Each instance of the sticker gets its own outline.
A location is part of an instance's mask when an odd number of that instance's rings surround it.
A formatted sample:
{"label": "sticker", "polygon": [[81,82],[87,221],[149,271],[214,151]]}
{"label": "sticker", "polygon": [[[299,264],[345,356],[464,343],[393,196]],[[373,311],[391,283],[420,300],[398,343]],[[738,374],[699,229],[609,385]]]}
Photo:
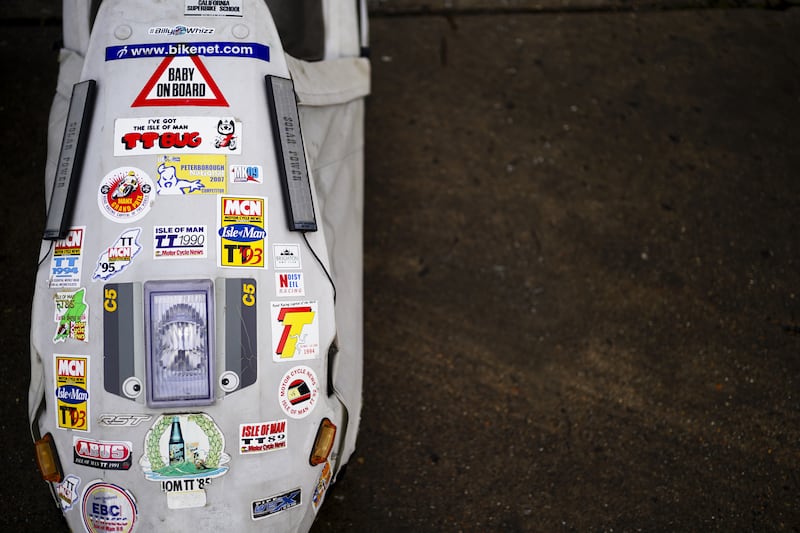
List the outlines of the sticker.
{"label": "sticker", "polygon": [[135,427],[142,423],[152,419],[152,415],[148,414],[101,414],[98,418],[98,422],[101,426],[112,427]]}
{"label": "sticker", "polygon": [[129,470],[132,463],[132,443],[125,441],[101,441],[75,436],[73,439],[73,459],[74,463],[79,465],[109,470]]}
{"label": "sticker", "polygon": [[99,255],[95,270],[92,276],[92,282],[99,279],[106,280],[117,275],[128,267],[141,250],[141,246],[138,239],[141,233],[141,228],[132,228],[126,230],[118,237],[114,243]]}
{"label": "sticker", "polygon": [[225,170],[227,157],[223,155],[200,155],[192,154],[187,155],[159,156],[157,171],[159,177],[156,183],[159,195],[222,194],[226,192]]}
{"label": "sticker", "polygon": [[303,277],[303,272],[293,272],[291,273],[275,273],[276,296],[305,296]]}
{"label": "sticker", "polygon": [[173,26],[150,27],[147,34],[154,35],[165,35],[176,36],[195,35],[200,34],[204,35],[215,34],[215,28],[210,28],[195,26],[177,25]]}
{"label": "sticker", "polygon": [[254,183],[259,184],[263,183],[263,168],[259,165],[230,165],[230,183]]}
{"label": "sticker", "polygon": [[62,513],[71,510],[75,505],[79,496],[77,491],[81,481],[80,478],[72,474],[68,474],[61,483],[56,486],[56,494]]}
{"label": "sticker", "polygon": [[131,493],[119,486],[99,480],[90,483],[84,491],[81,503],[83,522],[86,529],[89,533],[106,533],[110,532],[129,533],[133,530],[137,517],[137,509],[135,501]]}
{"label": "sticker", "polygon": [[273,247],[274,269],[299,269],[303,266],[301,264],[300,247],[296,244],[274,244]]}
{"label": "sticker", "polygon": [[189,16],[195,15],[200,16],[231,16],[240,17],[243,15],[242,10],[242,0],[185,0],[185,8],[184,15]]}
{"label": "sticker", "polygon": [[85,288],[82,288],[77,291],[71,292],[57,292],[54,297],[55,309],[54,319],[57,325],[53,342],[64,342],[67,338],[88,343],[88,317],[89,307],[85,300]]}
{"label": "sticker", "polygon": [[301,488],[288,491],[288,492],[252,502],[252,507],[251,516],[253,520],[258,520],[298,506],[301,504]]}
{"label": "sticker", "polygon": [[143,170],[133,167],[121,167],[112,171],[103,178],[98,195],[98,206],[105,217],[115,222],[124,223],[133,222],[140,219],[146,215],[150,208],[153,197],[153,184],[149,176]]}
{"label": "sticker", "polygon": [[182,508],[205,506],[205,489],[211,484],[212,479],[224,475],[228,470],[229,455],[224,452],[225,440],[223,433],[208,415],[201,413],[195,414],[177,414],[161,415],[146,435],[144,444],[145,452],[139,462],[147,480],[160,482],[162,492],[168,493],[168,508]]}
{"label": "sticker", "polygon": [[187,43],[163,43],[129,44],[106,47],[105,61],[110,61],[130,59],[175,56],[181,57],[192,56],[217,57],[234,57],[255,59],[270,62],[270,51],[268,46],[260,43],[248,42],[191,42]]}
{"label": "sticker", "polygon": [[260,423],[240,424],[239,432],[240,442],[240,454],[255,454],[287,448],[287,440],[286,419],[282,420]]}
{"label": "sticker", "polygon": [[89,356],[55,355],[55,389],[57,426],[62,429],[85,431],[90,431],[89,416],[89,394],[88,386]]}
{"label": "sticker", "polygon": [[54,245],[49,281],[49,288],[78,288],[80,285],[82,249],[85,231],[85,226],[75,227],[70,229],[65,239],[57,240]]}
{"label": "sticker", "polygon": [[219,206],[220,229],[218,231],[220,265],[224,267],[266,267],[265,252],[267,234],[266,227],[266,211],[267,199],[262,197],[233,197],[221,196]]}
{"label": "sticker", "polygon": [[273,347],[273,360],[277,362],[302,360],[316,358],[319,354],[319,336],[318,305],[316,301],[303,301],[289,302],[271,302],[272,331]]}
{"label": "sticker", "polygon": [[179,153],[216,154],[241,154],[241,146],[242,124],[231,117],[183,117],[166,116],[162,117],[120,118],[115,121],[115,139],[114,156],[174,154]]}
{"label": "sticker", "polygon": [[297,419],[303,418],[310,414],[316,403],[319,393],[317,377],[312,369],[306,366],[299,366],[291,369],[284,374],[279,386],[279,402],[283,410],[289,417]]}
{"label": "sticker", "polygon": [[207,227],[203,225],[180,225],[178,226],[154,226],[154,259],[180,259],[207,258]]}
{"label": "sticker", "polygon": [[331,479],[332,474],[330,464],[327,460],[324,465],[312,497],[312,505],[315,512],[317,511],[323,500]]}
{"label": "sticker", "polygon": [[165,106],[175,106],[179,105],[194,106],[215,106],[228,107],[228,103],[216,83],[199,57],[195,55],[187,57],[167,56],[160,64],[130,107]]}

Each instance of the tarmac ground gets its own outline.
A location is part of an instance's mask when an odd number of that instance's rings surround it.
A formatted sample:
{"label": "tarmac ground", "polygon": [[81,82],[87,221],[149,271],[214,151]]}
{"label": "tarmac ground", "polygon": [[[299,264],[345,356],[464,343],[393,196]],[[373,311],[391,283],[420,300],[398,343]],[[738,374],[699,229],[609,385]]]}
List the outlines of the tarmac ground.
{"label": "tarmac ground", "polygon": [[[781,4],[786,9],[734,8],[663,10],[438,11],[397,14],[377,8],[371,21],[372,92],[367,113],[365,272],[365,399],[358,447],[345,477],[333,486],[313,531],[800,531],[800,8]],[[0,443],[8,459],[0,489],[2,530],[60,531],[64,526],[36,469],[26,418],[31,294],[42,225],[46,124],[57,73],[58,23],[33,16],[1,20],[3,166],[9,171],[0,237],[3,329],[7,366],[0,376],[2,419]]]}

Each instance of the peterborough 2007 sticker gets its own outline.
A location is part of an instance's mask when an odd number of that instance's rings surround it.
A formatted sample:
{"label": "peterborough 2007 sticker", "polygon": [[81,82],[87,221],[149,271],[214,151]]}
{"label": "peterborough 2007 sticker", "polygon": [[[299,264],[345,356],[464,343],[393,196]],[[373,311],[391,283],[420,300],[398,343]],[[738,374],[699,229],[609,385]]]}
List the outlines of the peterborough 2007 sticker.
{"label": "peterborough 2007 sticker", "polygon": [[220,227],[218,233],[220,267],[266,267],[265,253],[267,236],[266,219],[267,199],[262,197],[245,197],[219,196],[218,213]]}
{"label": "peterborough 2007 sticker", "polygon": [[294,361],[315,358],[319,356],[319,332],[318,307],[317,301],[302,300],[286,302],[271,302],[272,333],[273,345],[273,360],[277,362]]}
{"label": "peterborough 2007 sticker", "polygon": [[222,194],[226,193],[226,187],[225,172],[227,159],[225,155],[208,155],[185,154],[177,155],[159,156],[157,170],[159,178],[156,183],[159,195]]}
{"label": "peterborough 2007 sticker", "polygon": [[306,418],[313,410],[319,395],[319,385],[316,374],[309,366],[299,366],[291,369],[284,374],[279,385],[279,402],[282,409],[289,417],[296,419]]}
{"label": "peterborough 2007 sticker", "polygon": [[57,427],[63,429],[84,431],[88,432],[90,428],[89,405],[89,356],[55,355],[55,386]]}
{"label": "peterborough 2007 sticker", "polygon": [[154,192],[154,186],[150,177],[143,170],[133,167],[121,167],[112,171],[103,178],[98,195],[98,206],[105,217],[115,222],[122,223],[134,222],[145,216],[150,209]]}
{"label": "peterborough 2007 sticker", "polygon": [[138,513],[135,500],[130,492],[117,485],[100,480],[94,480],[86,487],[81,500],[81,507],[84,526],[89,533],[106,533],[110,532],[129,533],[134,529]]}
{"label": "peterborough 2007 sticker", "polygon": [[80,285],[80,281],[82,262],[82,252],[85,230],[85,226],[70,228],[65,239],[55,241],[51,265],[49,280],[49,288],[78,288]]}
{"label": "peterborough 2007 sticker", "polygon": [[100,254],[92,278],[92,282],[100,279],[107,280],[125,270],[139,253],[142,248],[139,242],[139,237],[141,233],[141,227],[126,229],[113,243]]}
{"label": "peterborough 2007 sticker", "polygon": [[57,292],[54,297],[55,307],[55,312],[54,319],[56,323],[56,332],[52,342],[63,342],[67,339],[72,339],[84,342],[88,342],[88,324],[89,308],[88,304],[85,300],[85,287],[73,292]]}

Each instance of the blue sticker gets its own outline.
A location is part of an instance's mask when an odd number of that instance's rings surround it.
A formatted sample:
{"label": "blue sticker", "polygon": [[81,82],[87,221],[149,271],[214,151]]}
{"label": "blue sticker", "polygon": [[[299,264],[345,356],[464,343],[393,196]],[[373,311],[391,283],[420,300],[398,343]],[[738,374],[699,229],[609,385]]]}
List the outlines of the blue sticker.
{"label": "blue sticker", "polygon": [[251,515],[253,520],[258,520],[278,513],[297,506],[301,504],[301,491],[299,488],[285,493],[260,500],[253,501]]}
{"label": "blue sticker", "polygon": [[105,61],[110,61],[126,59],[178,56],[232,57],[249,58],[270,62],[270,52],[268,46],[258,43],[218,42],[197,42],[195,43],[167,43],[137,44],[106,47]]}

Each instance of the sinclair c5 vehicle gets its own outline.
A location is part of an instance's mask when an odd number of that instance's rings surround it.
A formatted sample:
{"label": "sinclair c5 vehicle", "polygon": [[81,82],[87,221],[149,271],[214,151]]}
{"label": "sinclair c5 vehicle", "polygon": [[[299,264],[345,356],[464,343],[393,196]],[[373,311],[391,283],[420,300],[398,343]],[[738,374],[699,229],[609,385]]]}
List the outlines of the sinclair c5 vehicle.
{"label": "sinclair c5 vehicle", "polygon": [[354,450],[360,417],[362,380],[362,310],[363,112],[369,85],[365,0],[102,0],[64,0],[64,39],[57,92],[51,110],[46,181],[47,215],[32,310],[29,415],[39,468],[71,530],[92,532],[169,531],[308,531],[327,493]]}

